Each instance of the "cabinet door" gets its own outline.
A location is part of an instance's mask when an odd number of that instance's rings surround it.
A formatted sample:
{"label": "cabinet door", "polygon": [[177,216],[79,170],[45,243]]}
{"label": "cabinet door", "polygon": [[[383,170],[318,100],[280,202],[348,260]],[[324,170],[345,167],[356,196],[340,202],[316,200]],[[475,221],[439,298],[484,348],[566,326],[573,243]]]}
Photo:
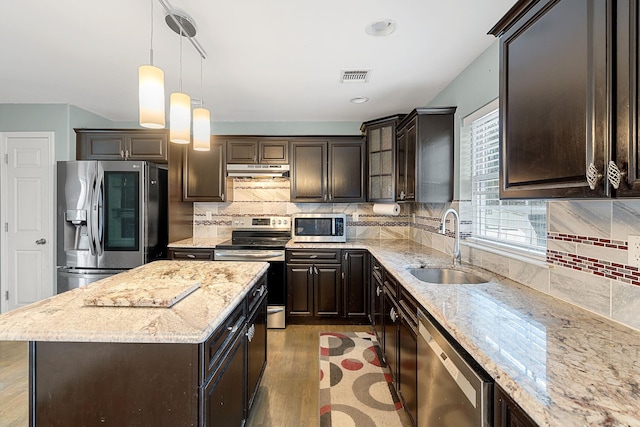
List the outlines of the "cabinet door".
{"label": "cabinet door", "polygon": [[607,196],[609,189],[603,179],[599,180],[594,191],[590,189],[585,178],[589,164],[593,163],[599,174],[604,174],[605,152],[608,145],[610,90],[607,82],[609,61],[607,41],[611,39],[607,26],[608,2],[604,0],[547,0],[536,3],[525,15],[501,36],[500,118],[501,130],[501,145],[500,198],[595,197]]}
{"label": "cabinet door", "polygon": [[203,395],[203,416],[204,426],[213,427],[237,427],[242,425],[245,415],[244,348],[244,336],[240,335],[236,340],[226,357],[220,363],[220,368],[205,387]]}
{"label": "cabinet door", "polygon": [[341,289],[341,265],[323,265],[319,264],[313,266],[314,276],[314,284],[315,292],[314,297],[315,301],[314,310],[315,315],[321,317],[336,317],[341,315],[341,299],[342,294]]}
{"label": "cabinet door", "polygon": [[405,403],[405,408],[413,420],[415,425],[418,416],[417,411],[418,404],[417,397],[417,331],[410,317],[401,309],[402,314],[399,323],[399,360],[398,365],[399,371],[398,376],[399,390]]}
{"label": "cabinet door", "polygon": [[344,280],[344,304],[346,317],[365,317],[369,314],[368,305],[368,285],[367,262],[367,251],[355,251],[351,250],[345,252],[343,264]]}
{"label": "cabinet door", "polygon": [[395,201],[395,163],[396,129],[394,123],[383,125],[373,127],[367,130],[369,167],[368,186],[368,201]]}
{"label": "cabinet door", "polygon": [[293,142],[291,145],[292,154],[291,177],[291,202],[327,202],[328,195],[327,180],[327,142]]}
{"label": "cabinet door", "polygon": [[364,143],[361,139],[353,142],[330,143],[329,146],[330,153],[329,158],[329,202],[354,202],[365,201],[364,176],[364,159],[365,155],[364,148]]}
{"label": "cabinet door", "polygon": [[[418,134],[417,119],[410,122],[406,129],[405,165],[404,168],[404,187],[405,195],[403,200],[416,200],[416,177],[417,161],[416,156],[418,141]],[[431,158],[440,159],[440,150],[434,150],[431,154]],[[453,140],[452,142],[451,146],[453,146]]]}
{"label": "cabinet door", "polygon": [[396,189],[395,200],[402,201],[406,199],[407,193],[406,173],[407,163],[407,128],[403,128],[398,131],[396,142],[397,147],[396,150],[396,183],[395,187]]}
{"label": "cabinet door", "polygon": [[183,172],[183,201],[197,201],[220,202],[225,200],[225,190],[226,182],[224,162],[225,147],[225,143],[215,142],[212,138],[210,151],[197,151],[193,150],[193,144],[189,144],[185,149]]}
{"label": "cabinet door", "polygon": [[617,1],[616,10],[616,97],[616,167],[626,174],[622,176],[619,189],[615,192],[617,197],[635,197],[640,196],[640,109],[638,91],[640,84],[640,8],[637,1]]}
{"label": "cabinet door", "polygon": [[167,163],[168,159],[167,148],[167,143],[168,139],[166,134],[135,134],[127,136],[127,145],[125,148],[125,157],[129,160],[144,160],[159,163]]}
{"label": "cabinet door", "polygon": [[384,318],[383,322],[384,328],[384,352],[385,358],[397,387],[398,361],[398,336],[399,332],[398,327],[398,308],[393,297],[389,293],[385,287],[384,298]]}
{"label": "cabinet door", "polygon": [[124,133],[119,134],[107,133],[84,133],[78,134],[76,159],[81,160],[124,160],[125,154],[126,137]]}
{"label": "cabinet door", "polygon": [[288,298],[287,296],[287,315],[296,316],[309,316],[313,315],[313,279],[312,264],[301,264],[291,265],[287,264],[287,272],[286,277]]}
{"label": "cabinet door", "polygon": [[237,141],[227,141],[227,145],[226,162],[233,164],[253,164],[258,162],[258,142],[254,140],[239,140]]}
{"label": "cabinet door", "polygon": [[499,427],[534,427],[538,425],[497,385],[494,388],[494,426]]}
{"label": "cabinet door", "polygon": [[247,413],[248,414],[255,398],[260,380],[266,366],[267,358],[267,299],[265,295],[262,300],[258,305],[255,311],[248,321],[247,342]]}
{"label": "cabinet door", "polygon": [[270,164],[288,164],[289,161],[288,156],[288,141],[259,141],[258,149],[260,162]]}
{"label": "cabinet door", "polygon": [[383,327],[384,311],[383,307],[384,295],[384,290],[382,278],[382,268],[376,260],[372,258],[372,266],[371,282],[372,286],[371,289],[372,311],[372,319],[375,331],[381,346],[381,348],[384,348],[383,333]]}

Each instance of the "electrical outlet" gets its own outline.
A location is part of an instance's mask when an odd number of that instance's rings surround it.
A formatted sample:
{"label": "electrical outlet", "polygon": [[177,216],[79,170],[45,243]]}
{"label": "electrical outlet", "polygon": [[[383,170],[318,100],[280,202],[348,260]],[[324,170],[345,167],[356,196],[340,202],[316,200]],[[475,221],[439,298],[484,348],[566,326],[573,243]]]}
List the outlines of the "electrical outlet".
{"label": "electrical outlet", "polygon": [[640,235],[628,235],[628,265],[640,268]]}
{"label": "electrical outlet", "polygon": [[206,211],[206,219],[207,221],[211,221],[212,217],[212,212],[210,211]]}
{"label": "electrical outlet", "polygon": [[354,213],[353,211],[352,218],[353,216],[353,221],[355,222],[359,221],[359,213],[360,212],[356,211]]}

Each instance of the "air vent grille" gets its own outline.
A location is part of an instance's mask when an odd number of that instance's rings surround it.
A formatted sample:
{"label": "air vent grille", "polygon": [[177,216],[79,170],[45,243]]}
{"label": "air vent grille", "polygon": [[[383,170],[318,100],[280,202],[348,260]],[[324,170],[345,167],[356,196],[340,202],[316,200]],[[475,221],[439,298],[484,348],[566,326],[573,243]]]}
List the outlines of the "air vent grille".
{"label": "air vent grille", "polygon": [[368,82],[372,70],[362,69],[355,70],[341,70],[341,83],[364,83]]}

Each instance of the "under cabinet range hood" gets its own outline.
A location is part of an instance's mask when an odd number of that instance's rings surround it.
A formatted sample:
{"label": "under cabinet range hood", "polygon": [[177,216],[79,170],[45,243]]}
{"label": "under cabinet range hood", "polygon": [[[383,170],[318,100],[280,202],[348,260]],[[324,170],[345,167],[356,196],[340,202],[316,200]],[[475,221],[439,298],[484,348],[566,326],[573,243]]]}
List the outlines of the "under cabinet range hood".
{"label": "under cabinet range hood", "polygon": [[289,164],[226,164],[227,172],[227,177],[269,178],[278,177],[288,177],[290,168]]}

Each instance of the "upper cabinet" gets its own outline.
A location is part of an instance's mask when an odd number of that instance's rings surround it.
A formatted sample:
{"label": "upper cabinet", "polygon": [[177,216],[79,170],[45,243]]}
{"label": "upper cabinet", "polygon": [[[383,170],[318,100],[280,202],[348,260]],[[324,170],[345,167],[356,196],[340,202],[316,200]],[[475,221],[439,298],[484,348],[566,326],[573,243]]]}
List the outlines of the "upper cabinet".
{"label": "upper cabinet", "polygon": [[448,202],[453,199],[454,167],[454,120],[455,106],[444,108],[419,108],[414,110],[409,114],[398,124],[396,158],[396,201],[415,201],[425,203]]}
{"label": "upper cabinet", "polygon": [[453,119],[456,107],[444,108],[417,108],[407,115],[396,115],[363,123],[361,129],[367,138],[369,167],[368,172],[368,201],[377,202],[411,201],[424,202],[447,202],[453,199],[454,145],[454,132]]}
{"label": "upper cabinet", "polygon": [[365,200],[364,183],[364,141],[358,137],[332,137],[328,138],[310,138],[291,141],[291,202],[360,202]]}
{"label": "upper cabinet", "polygon": [[[617,42],[612,38],[616,24],[611,0],[520,0],[489,33],[500,37],[500,104],[501,144],[500,198],[605,197],[613,195],[612,186],[607,183],[607,175],[614,171],[607,164],[617,155],[621,170],[637,158],[637,149],[630,154],[629,147],[634,145],[637,110],[631,111],[625,102],[618,102],[617,112],[613,102],[614,83],[629,89],[629,65],[625,61],[637,62],[637,36],[629,45],[629,34],[634,33],[637,26],[637,14],[624,16],[626,29],[619,27]],[[617,78],[613,78],[615,45],[624,52],[617,54],[620,63]],[[636,93],[620,89],[617,97],[626,96],[628,102],[637,102]],[[616,126],[616,116],[624,115],[634,123]],[[633,192],[633,185],[623,184],[624,191]],[[636,3],[621,1],[629,8],[636,9]],[[637,170],[627,176],[635,183]]]}
{"label": "upper cabinet", "polygon": [[193,149],[193,143],[184,147],[185,150],[183,168],[183,201],[212,202],[225,202],[226,177],[225,162],[225,143],[212,136],[210,151],[197,151]]}
{"label": "upper cabinet", "polygon": [[263,138],[259,139],[251,138],[240,138],[236,139],[227,139],[226,156],[226,163],[231,164],[288,164],[288,140]]}
{"label": "upper cabinet", "polygon": [[157,130],[147,129],[74,129],[76,133],[76,159],[81,160],[144,160],[156,163],[168,163],[167,147],[168,130],[164,129]]}
{"label": "upper cabinet", "polygon": [[396,200],[396,183],[395,172],[396,150],[396,129],[398,123],[405,115],[396,115],[365,122],[361,125],[361,130],[365,136],[368,142],[367,149],[367,158],[369,166],[368,171],[368,189],[367,200],[374,202],[388,202]]}

